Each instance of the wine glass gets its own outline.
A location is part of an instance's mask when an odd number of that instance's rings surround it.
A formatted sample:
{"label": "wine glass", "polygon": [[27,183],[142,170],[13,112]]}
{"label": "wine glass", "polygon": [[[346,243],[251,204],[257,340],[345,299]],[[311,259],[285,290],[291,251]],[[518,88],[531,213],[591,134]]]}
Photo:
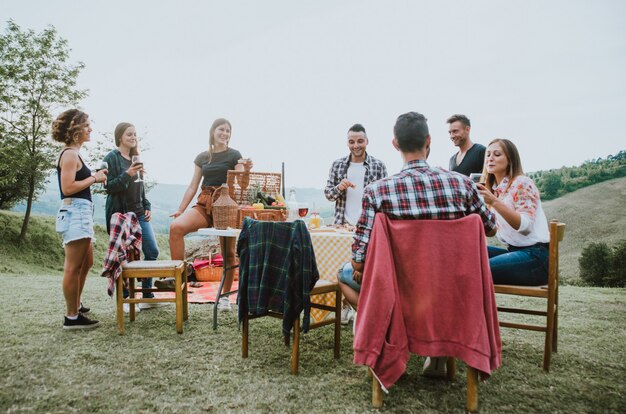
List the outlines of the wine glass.
{"label": "wine glass", "polygon": [[[133,155],[131,160],[133,165],[138,164],[144,165],[143,164],[139,155]],[[142,176],[141,175],[141,171],[138,171],[137,174],[137,180],[136,178],[135,182],[143,182]]]}
{"label": "wine glass", "polygon": [[309,211],[309,207],[307,203],[298,203],[298,213],[299,217],[303,218],[306,217]]}
{"label": "wine glass", "polygon": [[[96,172],[103,170],[108,170],[109,166],[107,161],[101,160],[98,167],[96,168]],[[103,189],[104,188],[106,184],[106,177],[105,180],[102,184]]]}

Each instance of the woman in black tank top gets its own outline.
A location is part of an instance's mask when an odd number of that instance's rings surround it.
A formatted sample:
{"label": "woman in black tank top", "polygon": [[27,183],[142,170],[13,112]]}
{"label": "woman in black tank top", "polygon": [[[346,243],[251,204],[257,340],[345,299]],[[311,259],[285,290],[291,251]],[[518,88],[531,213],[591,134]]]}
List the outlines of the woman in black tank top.
{"label": "woman in black tank top", "polygon": [[[79,151],[83,143],[89,141],[91,129],[88,114],[76,109],[71,109],[60,114],[52,125],[52,138],[56,141],[65,144],[65,148],[61,152],[57,163],[58,181],[63,202],[57,218],[57,231],[63,236],[65,255],[63,289],[67,309],[63,329],[89,329],[98,326],[99,322],[88,318],[83,315],[89,310],[81,306],[80,300],[83,287],[89,270],[93,263],[93,252],[92,247],[93,227],[91,221],[86,221],[91,224],[91,229],[80,228],[81,221],[72,220],[73,216],[85,214],[85,208],[92,210],[90,186],[106,180],[106,170],[101,170],[92,175],[80,156]],[[66,220],[60,224],[59,218]]]}

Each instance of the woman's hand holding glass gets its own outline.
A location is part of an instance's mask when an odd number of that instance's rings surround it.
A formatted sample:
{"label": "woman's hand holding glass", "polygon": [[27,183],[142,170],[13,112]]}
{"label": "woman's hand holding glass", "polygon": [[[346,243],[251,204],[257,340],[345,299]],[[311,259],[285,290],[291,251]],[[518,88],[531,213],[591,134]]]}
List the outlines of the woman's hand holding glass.
{"label": "woman's hand holding glass", "polygon": [[476,186],[485,203],[488,207],[491,207],[494,203],[498,201],[497,197],[494,194],[487,190],[487,189],[483,184],[477,183]]}
{"label": "woman's hand holding glass", "polygon": [[[130,177],[134,177],[134,176],[143,172],[143,163],[135,161],[133,161],[131,165],[126,171],[126,172]],[[139,175],[138,179],[141,176]]]}
{"label": "woman's hand holding glass", "polygon": [[238,160],[238,164],[241,165],[243,165],[244,171],[249,171],[252,169],[253,165],[253,163],[251,159],[249,158],[242,158]]}
{"label": "woman's hand holding glass", "polygon": [[106,169],[102,169],[93,173],[93,176],[95,179],[94,185],[96,183],[105,183],[107,178],[108,170]]}

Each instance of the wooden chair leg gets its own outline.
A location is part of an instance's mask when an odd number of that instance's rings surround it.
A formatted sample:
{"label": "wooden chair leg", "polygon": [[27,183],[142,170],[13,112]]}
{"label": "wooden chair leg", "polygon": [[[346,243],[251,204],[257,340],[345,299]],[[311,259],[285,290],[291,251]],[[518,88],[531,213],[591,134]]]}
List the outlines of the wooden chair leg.
{"label": "wooden chair leg", "polygon": [[554,300],[555,305],[554,318],[553,340],[552,347],[552,351],[556,353],[557,352],[558,332],[558,300],[559,296],[558,289],[558,285],[557,283],[555,294],[555,302]]}
{"label": "wooden chair leg", "polygon": [[446,375],[448,380],[453,381],[455,380],[456,376],[456,362],[454,357],[448,357],[446,363]]}
{"label": "wooden chair leg", "polygon": [[291,370],[291,374],[298,375],[299,363],[299,353],[300,331],[300,322],[299,317],[294,321],[293,327],[294,333],[292,349],[292,357]]}
{"label": "wooden chair leg", "polygon": [[375,408],[381,408],[383,405],[383,394],[381,386],[377,379],[370,370],[369,374],[370,374],[372,382],[372,406]]}
{"label": "wooden chair leg", "polygon": [[184,317],[183,312],[183,299],[182,272],[178,271],[175,276],[175,295],[176,317],[176,329],[177,333],[182,334],[183,332],[183,321]]}
{"label": "wooden chair leg", "polygon": [[467,368],[467,388],[466,407],[467,411],[473,413],[478,411],[478,374],[477,370],[469,366]]}
{"label": "wooden chair leg", "polygon": [[[135,299],[136,295],[135,288],[135,278],[131,277],[128,278],[128,283],[129,299]],[[130,309],[129,314],[129,318],[130,322],[135,321],[136,317],[136,307],[135,309],[136,304],[134,303],[129,303],[129,307]]]}
{"label": "wooden chair leg", "polygon": [[249,314],[245,313],[243,318],[242,337],[242,358],[248,358],[248,345],[249,325],[249,320],[248,315]]}
{"label": "wooden chair leg", "polygon": [[123,279],[121,274],[116,283],[116,314],[118,333],[120,335],[124,335],[125,331],[124,323],[123,302]]}
{"label": "wooden chair leg", "polygon": [[186,265],[185,265],[182,276],[183,290],[182,300],[183,302],[183,320],[186,321],[188,320],[188,278],[187,274]]}
{"label": "wooden chair leg", "polygon": [[341,327],[341,314],[342,306],[341,302],[342,300],[342,296],[341,292],[339,288],[335,292],[335,324],[334,347],[334,358],[337,359],[340,357]]}
{"label": "wooden chair leg", "polygon": [[552,350],[555,354],[558,350],[557,351],[558,333],[558,305],[557,303],[557,307],[555,310],[554,319],[553,340],[552,346]]}

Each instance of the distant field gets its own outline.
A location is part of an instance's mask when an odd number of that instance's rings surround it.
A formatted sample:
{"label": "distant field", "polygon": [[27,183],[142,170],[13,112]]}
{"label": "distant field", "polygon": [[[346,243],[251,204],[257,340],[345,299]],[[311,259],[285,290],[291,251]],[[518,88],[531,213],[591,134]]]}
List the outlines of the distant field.
{"label": "distant field", "polygon": [[597,184],[575,191],[557,199],[545,202],[544,207],[548,219],[556,218],[565,223],[566,227],[565,239],[561,245],[561,257],[560,266],[562,279],[573,282],[579,278],[578,259],[583,248],[591,242],[605,242],[611,246],[619,240],[626,239],[626,176]]}

